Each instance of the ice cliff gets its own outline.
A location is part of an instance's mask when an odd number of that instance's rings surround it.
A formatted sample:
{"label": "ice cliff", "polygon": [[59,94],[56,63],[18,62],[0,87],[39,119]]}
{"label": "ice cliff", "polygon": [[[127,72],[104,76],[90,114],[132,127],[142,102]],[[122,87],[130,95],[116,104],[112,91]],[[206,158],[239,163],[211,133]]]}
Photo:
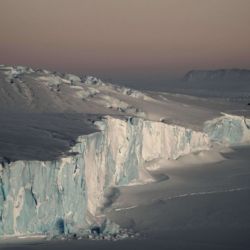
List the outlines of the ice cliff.
{"label": "ice cliff", "polygon": [[230,145],[235,145],[239,144],[250,143],[250,119],[247,118],[242,116],[238,116],[226,114],[223,114],[223,116],[214,119],[205,123],[204,130],[212,140],[223,144]]}
{"label": "ice cliff", "polygon": [[208,149],[210,144],[208,136],[202,132],[198,132],[178,126],[170,125],[160,122],[146,121],[140,118],[124,118],[105,116],[101,121],[95,122],[101,131],[86,135],[80,136],[77,143],[72,149],[69,157],[51,161],[18,161],[14,162],[2,161],[0,165],[0,235],[50,234],[54,235],[78,233],[90,227],[97,220],[96,215],[104,202],[104,195],[111,186],[127,185],[132,182],[144,182],[148,180],[149,176],[143,164],[161,158],[175,159],[184,154],[199,150]]}

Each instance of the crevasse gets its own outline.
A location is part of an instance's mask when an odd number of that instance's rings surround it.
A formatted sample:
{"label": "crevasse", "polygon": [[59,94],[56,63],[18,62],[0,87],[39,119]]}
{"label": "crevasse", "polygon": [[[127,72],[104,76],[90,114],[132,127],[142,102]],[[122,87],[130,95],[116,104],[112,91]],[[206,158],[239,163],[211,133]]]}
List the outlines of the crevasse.
{"label": "crevasse", "polygon": [[71,150],[70,156],[52,161],[19,161],[0,164],[0,236],[9,235],[50,234],[55,235],[77,233],[87,228],[95,221],[98,210],[102,205],[104,200],[104,194],[109,187],[123,185],[138,181],[143,182],[149,178],[144,167],[144,163],[161,158],[175,159],[182,155],[192,152],[210,148],[209,137],[204,133],[190,130],[183,127],[165,124],[161,122],[146,121],[140,118],[116,118],[107,116],[95,123],[101,131],[86,135],[80,136],[77,143]]}

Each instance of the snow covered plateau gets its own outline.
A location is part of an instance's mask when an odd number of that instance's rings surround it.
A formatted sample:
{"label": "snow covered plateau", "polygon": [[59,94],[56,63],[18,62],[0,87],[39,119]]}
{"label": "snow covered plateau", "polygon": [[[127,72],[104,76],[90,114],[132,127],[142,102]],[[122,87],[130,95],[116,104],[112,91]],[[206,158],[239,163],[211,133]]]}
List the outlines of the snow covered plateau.
{"label": "snow covered plateau", "polygon": [[232,103],[219,99],[209,99],[184,95],[153,92],[143,92],[103,82],[95,77],[80,77],[70,74],[62,74],[43,70],[17,66],[13,67],[1,65],[0,72],[0,237],[28,235],[79,235],[84,234],[97,226],[111,232],[116,225],[105,228],[107,221],[103,211],[111,205],[116,195],[115,191],[117,187],[148,183],[156,181],[150,171],[159,169],[158,162],[176,160],[186,155],[211,150],[218,146],[230,146],[250,144],[250,128],[249,109],[240,103]]}

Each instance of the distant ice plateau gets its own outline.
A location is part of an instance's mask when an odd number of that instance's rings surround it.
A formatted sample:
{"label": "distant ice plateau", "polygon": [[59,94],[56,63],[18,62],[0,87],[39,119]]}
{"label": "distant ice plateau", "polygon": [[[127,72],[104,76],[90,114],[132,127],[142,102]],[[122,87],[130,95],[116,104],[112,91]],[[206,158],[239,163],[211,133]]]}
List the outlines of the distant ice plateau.
{"label": "distant ice plateau", "polygon": [[234,81],[236,85],[236,82],[248,82],[249,84],[250,78],[250,70],[244,69],[219,69],[217,70],[192,70],[190,71],[184,76],[184,80],[188,82],[200,82],[217,81],[215,82],[221,81],[225,82],[227,81],[231,82]]}
{"label": "distant ice plateau", "polygon": [[167,84],[162,84],[158,86],[160,90],[169,92],[174,93],[179,92],[177,93],[187,94],[200,97],[219,98],[223,98],[231,101],[238,102],[249,102],[250,94],[250,70],[246,69],[236,69],[228,69],[206,70],[192,70],[188,72],[182,77],[173,84],[169,80]]}
{"label": "distant ice plateau", "polygon": [[[240,104],[234,104],[183,95],[152,92],[144,92],[103,82],[95,77],[79,77],[72,74],[64,74],[18,66],[14,67],[1,65],[0,70],[0,182],[0,236],[44,234],[45,235],[61,235],[84,234],[96,226],[112,233],[118,226],[110,224],[102,217],[102,211],[108,203],[107,194],[115,187],[134,184],[141,184],[154,181],[148,169],[157,167],[157,160],[164,159],[175,160],[190,153],[211,149],[215,143],[227,146],[250,143],[250,122],[248,109]],[[21,132],[23,137],[16,139]]]}

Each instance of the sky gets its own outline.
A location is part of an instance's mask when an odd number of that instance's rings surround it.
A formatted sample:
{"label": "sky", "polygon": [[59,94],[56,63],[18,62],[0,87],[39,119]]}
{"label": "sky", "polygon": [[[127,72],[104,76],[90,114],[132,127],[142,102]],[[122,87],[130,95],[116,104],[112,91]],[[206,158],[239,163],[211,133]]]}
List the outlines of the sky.
{"label": "sky", "polygon": [[125,82],[163,82],[182,75],[192,69],[241,68],[250,68],[250,0],[0,0],[0,64],[26,65],[65,72],[70,72],[84,75],[89,74],[96,75],[112,81]]}

